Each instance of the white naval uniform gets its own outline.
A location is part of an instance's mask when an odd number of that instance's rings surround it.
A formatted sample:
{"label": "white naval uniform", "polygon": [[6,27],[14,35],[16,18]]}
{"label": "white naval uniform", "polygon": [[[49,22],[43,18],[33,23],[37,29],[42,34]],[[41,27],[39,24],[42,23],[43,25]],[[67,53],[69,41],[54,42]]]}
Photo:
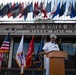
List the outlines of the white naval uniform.
{"label": "white naval uniform", "polygon": [[[50,43],[46,43],[43,48],[43,50],[46,50],[44,51],[49,52],[53,50],[59,50],[59,48],[57,44],[55,43],[48,42]],[[49,72],[50,74],[49,69],[49,65],[50,67],[49,63],[49,59],[50,58],[46,57],[46,75],[50,75]]]}

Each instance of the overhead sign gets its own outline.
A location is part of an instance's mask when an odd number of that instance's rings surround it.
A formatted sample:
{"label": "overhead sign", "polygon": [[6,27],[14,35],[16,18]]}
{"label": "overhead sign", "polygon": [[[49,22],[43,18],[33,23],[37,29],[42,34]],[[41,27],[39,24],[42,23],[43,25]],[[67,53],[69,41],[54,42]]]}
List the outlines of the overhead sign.
{"label": "overhead sign", "polygon": [[75,34],[76,32],[76,24],[44,24],[38,25],[40,24],[34,25],[35,24],[29,25],[31,24],[27,25],[23,25],[23,28],[19,28],[18,30],[25,30],[25,34],[26,33],[30,34],[28,33],[36,34],[44,34],[48,35],[52,33],[59,34]]}
{"label": "overhead sign", "polygon": [[70,23],[66,24],[68,23],[64,24],[66,23],[62,24],[56,23],[58,24],[54,23],[50,23],[46,24],[47,23],[42,24],[36,23],[35,24],[31,24],[17,25],[12,25],[14,24],[10,25],[0,25],[0,34],[3,33],[2,35],[3,35],[5,31],[5,35],[7,31],[8,33],[10,30],[12,36],[13,35],[23,35],[21,34],[30,35],[43,35],[41,34],[45,35],[49,35],[53,33],[57,34],[58,35],[76,35],[76,24],[68,24]]}

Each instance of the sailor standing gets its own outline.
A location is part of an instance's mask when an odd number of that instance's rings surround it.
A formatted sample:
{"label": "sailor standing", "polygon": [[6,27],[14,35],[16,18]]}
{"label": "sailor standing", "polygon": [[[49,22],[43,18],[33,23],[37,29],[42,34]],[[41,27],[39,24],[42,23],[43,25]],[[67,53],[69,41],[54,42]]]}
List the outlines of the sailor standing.
{"label": "sailor standing", "polygon": [[[58,46],[55,42],[56,38],[57,39],[56,35],[52,34],[50,37],[50,42],[46,43],[43,48],[45,54],[46,54],[51,51],[54,50],[58,50],[59,52],[59,47]],[[49,72],[50,74],[49,70],[50,72],[49,68],[50,64],[49,66],[49,57],[46,56],[46,75],[50,75]]]}

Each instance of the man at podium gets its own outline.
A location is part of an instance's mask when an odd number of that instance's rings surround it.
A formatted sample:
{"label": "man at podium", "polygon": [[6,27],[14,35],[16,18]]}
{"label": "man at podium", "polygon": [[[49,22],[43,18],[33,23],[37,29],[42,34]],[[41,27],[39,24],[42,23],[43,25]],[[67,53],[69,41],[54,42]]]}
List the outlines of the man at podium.
{"label": "man at podium", "polygon": [[[46,43],[43,48],[45,54],[46,54],[51,51],[54,50],[59,50],[59,48],[55,41],[57,38],[58,37],[54,34],[51,34],[50,38],[50,42]],[[46,75],[50,75],[49,72],[50,74],[49,70],[50,72],[49,67],[49,57],[46,56]]]}

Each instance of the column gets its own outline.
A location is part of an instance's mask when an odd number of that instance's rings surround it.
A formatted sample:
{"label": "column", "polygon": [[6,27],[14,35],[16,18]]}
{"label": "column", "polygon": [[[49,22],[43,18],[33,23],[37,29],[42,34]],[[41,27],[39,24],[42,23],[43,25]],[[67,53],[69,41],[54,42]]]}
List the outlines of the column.
{"label": "column", "polygon": [[14,41],[12,37],[11,36],[10,43],[10,47],[9,56],[8,67],[9,68],[11,68],[12,60],[13,48]]}
{"label": "column", "polygon": [[[46,68],[46,59],[45,61],[46,55],[44,55],[44,68]],[[44,39],[44,46],[47,41],[47,36],[45,36]]]}

